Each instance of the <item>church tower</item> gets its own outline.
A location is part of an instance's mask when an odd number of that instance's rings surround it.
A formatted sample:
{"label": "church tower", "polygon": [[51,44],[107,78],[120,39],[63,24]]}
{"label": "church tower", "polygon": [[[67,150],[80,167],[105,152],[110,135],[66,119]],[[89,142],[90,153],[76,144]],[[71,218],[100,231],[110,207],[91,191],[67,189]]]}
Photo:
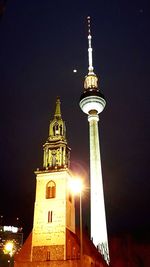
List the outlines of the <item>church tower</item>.
{"label": "church tower", "polygon": [[91,38],[92,40],[90,25],[90,17],[88,17],[88,56],[89,62],[88,73],[84,81],[84,91],[81,96],[79,105],[82,111],[88,115],[89,128],[90,148],[90,186],[91,208],[91,238],[95,246],[98,247],[101,253],[104,257],[107,263],[109,263],[109,254],[108,247],[107,232],[105,210],[104,199],[103,186],[101,164],[100,153],[99,136],[98,125],[99,117],[99,113],[101,113],[105,107],[106,103],[105,99],[103,95],[100,91],[98,87],[98,79],[95,73],[94,74],[94,69],[92,59],[92,53]]}
{"label": "church tower", "polygon": [[66,260],[67,236],[67,230],[68,230],[75,234],[75,207],[74,198],[71,194],[68,185],[71,178],[71,174],[68,168],[69,167],[70,149],[67,144],[65,123],[61,117],[60,100],[58,97],[56,103],[56,107],[54,117],[50,122],[49,129],[49,135],[47,140],[43,147],[44,150],[43,165],[42,171],[38,169],[35,173],[36,175],[36,193],[34,211],[34,218],[32,236],[31,261]]}
{"label": "church tower", "polygon": [[53,169],[57,169],[69,167],[70,153],[70,149],[67,145],[66,136],[66,129],[65,122],[62,120],[60,106],[60,100],[61,99],[57,98],[56,103],[56,108],[53,120],[50,122],[49,131],[49,135],[48,139],[44,145],[43,147],[44,149],[44,153],[43,166],[44,168]]}

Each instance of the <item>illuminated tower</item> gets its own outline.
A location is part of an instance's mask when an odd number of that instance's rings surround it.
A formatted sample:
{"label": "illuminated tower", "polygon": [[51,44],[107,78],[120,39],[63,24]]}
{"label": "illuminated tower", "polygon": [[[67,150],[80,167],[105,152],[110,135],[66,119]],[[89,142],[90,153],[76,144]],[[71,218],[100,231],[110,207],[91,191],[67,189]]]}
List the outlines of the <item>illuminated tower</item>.
{"label": "illuminated tower", "polygon": [[36,170],[36,194],[34,210],[34,218],[32,236],[31,261],[37,261],[66,260],[67,254],[67,230],[75,233],[75,209],[74,198],[71,194],[68,185],[68,183],[71,178],[71,174],[69,170],[69,161],[70,149],[67,144],[65,122],[62,120],[60,108],[60,101],[58,97],[56,103],[56,108],[53,120],[50,121],[49,132],[49,136],[43,147],[44,153],[43,170]]}
{"label": "illuminated tower", "polygon": [[103,186],[101,164],[100,152],[99,139],[99,134],[98,127],[99,115],[103,110],[106,104],[106,102],[103,95],[98,88],[98,79],[94,71],[92,60],[92,55],[91,38],[92,40],[90,25],[90,17],[88,17],[88,58],[89,62],[88,73],[85,78],[84,85],[84,91],[80,99],[80,104],[79,102],[80,107],[84,113],[88,114],[89,127],[90,147],[90,185],[91,191],[90,189],[91,197],[91,238],[95,246],[99,248],[101,252],[104,256],[106,261],[109,262],[109,256],[108,245],[107,232],[105,210],[104,199]]}

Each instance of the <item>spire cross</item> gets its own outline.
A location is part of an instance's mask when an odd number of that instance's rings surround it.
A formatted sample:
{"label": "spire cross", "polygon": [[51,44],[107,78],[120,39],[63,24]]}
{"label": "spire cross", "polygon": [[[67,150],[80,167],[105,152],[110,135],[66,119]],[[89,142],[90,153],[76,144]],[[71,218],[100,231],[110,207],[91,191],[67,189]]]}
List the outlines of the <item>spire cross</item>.
{"label": "spire cross", "polygon": [[88,56],[89,64],[88,71],[89,69],[89,74],[92,73],[93,73],[94,67],[93,68],[92,58],[92,54],[91,39],[92,39],[91,32],[91,21],[90,16],[87,17],[88,27]]}

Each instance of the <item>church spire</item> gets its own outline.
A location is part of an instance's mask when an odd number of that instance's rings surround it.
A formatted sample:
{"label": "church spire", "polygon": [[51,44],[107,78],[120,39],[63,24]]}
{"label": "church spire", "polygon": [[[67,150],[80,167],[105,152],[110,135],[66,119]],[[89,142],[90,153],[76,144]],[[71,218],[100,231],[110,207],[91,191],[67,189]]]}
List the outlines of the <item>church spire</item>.
{"label": "church spire", "polygon": [[55,117],[60,118],[61,118],[61,114],[60,103],[60,99],[61,98],[57,97],[56,102],[56,106],[55,113],[54,117],[57,118]]}
{"label": "church spire", "polygon": [[90,90],[90,91],[94,89],[98,90],[98,79],[95,73],[94,72],[93,62],[92,51],[93,51],[92,48],[91,39],[92,41],[91,28],[91,20],[90,16],[87,17],[88,27],[88,65],[89,63],[88,70],[88,74],[85,78],[84,85],[84,89],[86,90]]}
{"label": "church spire", "polygon": [[61,106],[60,98],[58,97],[57,96],[56,103],[54,117],[52,121],[50,121],[49,132],[49,140],[54,139],[52,140],[56,139],[59,140],[57,139],[65,140],[66,138],[66,130],[65,123],[62,119],[61,112],[60,104]]}

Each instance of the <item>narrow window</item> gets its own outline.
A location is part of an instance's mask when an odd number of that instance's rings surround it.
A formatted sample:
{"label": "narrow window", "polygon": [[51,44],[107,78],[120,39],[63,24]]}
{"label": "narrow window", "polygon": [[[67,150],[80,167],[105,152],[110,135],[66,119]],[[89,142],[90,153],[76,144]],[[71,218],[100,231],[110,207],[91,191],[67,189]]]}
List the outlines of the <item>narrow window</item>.
{"label": "narrow window", "polygon": [[55,126],[53,126],[53,134],[55,137]]}
{"label": "narrow window", "polygon": [[51,223],[52,221],[52,215],[53,215],[52,211],[48,211],[48,223]]}
{"label": "narrow window", "polygon": [[59,130],[58,123],[55,127],[55,131],[56,135],[59,134]]}
{"label": "narrow window", "polygon": [[72,202],[72,195],[70,191],[69,194],[69,201]]}
{"label": "narrow window", "polygon": [[47,261],[50,261],[50,251],[47,251]]}
{"label": "narrow window", "polygon": [[62,125],[60,125],[60,135],[64,134],[63,133],[62,129]]}
{"label": "narrow window", "polygon": [[74,246],[72,250],[72,256],[74,260],[76,257],[76,248]]}

